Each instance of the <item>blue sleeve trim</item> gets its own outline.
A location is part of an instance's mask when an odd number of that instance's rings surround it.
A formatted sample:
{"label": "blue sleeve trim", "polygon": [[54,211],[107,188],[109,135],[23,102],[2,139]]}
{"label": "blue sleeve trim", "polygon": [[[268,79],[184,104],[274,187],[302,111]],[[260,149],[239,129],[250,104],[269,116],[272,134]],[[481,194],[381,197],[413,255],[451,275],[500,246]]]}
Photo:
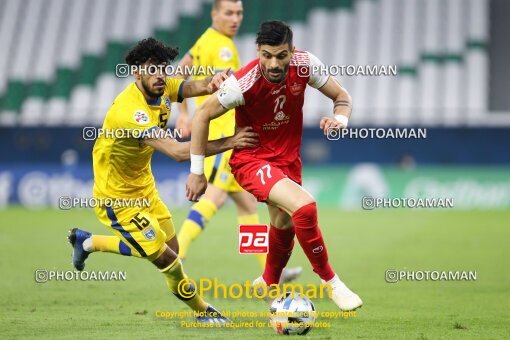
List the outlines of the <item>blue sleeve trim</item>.
{"label": "blue sleeve trim", "polygon": [[186,81],[183,81],[180,85],[178,91],[177,102],[181,103],[184,99],[182,96],[183,86]]}
{"label": "blue sleeve trim", "polygon": [[147,134],[149,134],[155,129],[159,129],[159,127],[158,126],[154,126],[152,127],[147,129],[142,132],[139,138],[136,138],[140,141],[141,141],[149,135]]}

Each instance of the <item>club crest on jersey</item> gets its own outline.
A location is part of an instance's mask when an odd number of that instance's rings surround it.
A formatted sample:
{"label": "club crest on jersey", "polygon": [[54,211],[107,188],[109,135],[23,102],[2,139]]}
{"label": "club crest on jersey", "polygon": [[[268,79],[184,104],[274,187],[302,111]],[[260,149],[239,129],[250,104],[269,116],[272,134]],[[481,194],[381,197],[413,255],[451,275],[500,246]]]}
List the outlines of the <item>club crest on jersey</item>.
{"label": "club crest on jersey", "polygon": [[136,110],[133,117],[136,123],[140,124],[144,124],[150,121],[149,120],[148,114],[141,110]]}
{"label": "club crest on jersey", "polygon": [[141,231],[143,235],[147,240],[151,241],[155,239],[156,237],[156,233],[154,229],[150,226]]}
{"label": "club crest on jersey", "polygon": [[280,111],[275,115],[274,119],[277,121],[281,121],[290,119],[291,118],[282,111]]}
{"label": "club crest on jersey", "polygon": [[164,98],[164,99],[166,110],[169,111],[171,110],[171,102],[169,98],[167,97]]}
{"label": "club crest on jersey", "polygon": [[231,60],[233,56],[233,54],[232,50],[228,47],[222,47],[219,53],[220,58],[224,61],[227,62]]}
{"label": "club crest on jersey", "polygon": [[296,96],[301,94],[304,90],[304,86],[302,84],[295,82],[289,87],[291,93]]}

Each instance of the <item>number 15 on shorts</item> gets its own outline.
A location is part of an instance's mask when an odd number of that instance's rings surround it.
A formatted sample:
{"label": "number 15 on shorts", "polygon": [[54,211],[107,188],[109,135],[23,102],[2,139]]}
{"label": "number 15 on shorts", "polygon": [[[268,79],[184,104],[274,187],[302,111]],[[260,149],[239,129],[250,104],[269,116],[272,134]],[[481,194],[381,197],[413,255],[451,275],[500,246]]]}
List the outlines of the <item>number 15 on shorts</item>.
{"label": "number 15 on shorts", "polygon": [[268,233],[269,229],[268,225],[239,225],[239,254],[268,254]]}

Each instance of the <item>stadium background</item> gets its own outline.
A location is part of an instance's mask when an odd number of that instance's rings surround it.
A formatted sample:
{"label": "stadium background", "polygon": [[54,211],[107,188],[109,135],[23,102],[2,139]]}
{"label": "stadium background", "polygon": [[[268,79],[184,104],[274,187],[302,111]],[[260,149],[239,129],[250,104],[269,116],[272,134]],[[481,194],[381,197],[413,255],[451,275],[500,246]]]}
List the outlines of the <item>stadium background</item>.
{"label": "stadium background", "polygon": [[[504,24],[497,14],[509,9],[504,0],[491,2],[483,0],[461,1],[340,0],[309,1],[301,0],[290,3],[283,1],[248,1],[244,5],[246,15],[236,42],[243,61],[247,62],[255,56],[254,36],[260,22],[274,17],[292,23],[297,48],[310,50],[328,65],[398,65],[398,76],[338,76],[354,98],[353,127],[427,127],[427,138],[422,140],[360,139],[347,138],[328,142],[317,127],[320,117],[331,113],[331,104],[316,91],[308,91],[305,109],[306,128],[302,153],[305,164],[305,181],[321,203],[344,205],[364,194],[394,196],[447,191],[454,196],[459,208],[510,207],[510,186],[504,171],[493,166],[508,166],[510,160],[508,130],[510,123],[510,105],[506,90],[509,77],[502,79],[508,68],[500,54],[507,53],[506,37],[491,27]],[[210,24],[210,2],[197,0],[178,2],[170,0],[122,1],[3,0],[0,42],[6,52],[0,57],[0,137],[2,141],[0,179],[0,207],[15,203],[31,207],[56,205],[60,196],[91,196],[91,151],[94,141],[84,141],[81,134],[84,126],[100,126],[105,113],[115,97],[132,79],[115,77],[115,65],[122,62],[126,51],[135,41],[151,35],[181,49],[181,56]],[[173,207],[186,205],[181,183],[186,169],[156,155],[153,167],[165,201]],[[178,110],[175,106],[170,124],[175,122]],[[340,184],[331,188],[329,181]]]}
{"label": "stadium background", "polygon": [[[255,57],[255,31],[264,19],[280,19],[292,24],[296,48],[310,50],[328,65],[398,65],[397,77],[337,77],[351,93],[354,103],[351,127],[427,128],[427,139],[326,139],[318,128],[319,118],[331,113],[331,103],[309,89],[304,110],[306,127],[303,139],[304,185],[317,199],[328,242],[338,241],[339,249],[331,251],[332,257],[355,253],[358,258],[341,268],[358,272],[349,276],[356,285],[372,274],[382,281],[383,268],[402,265],[414,268],[429,265],[454,269],[480,268],[492,281],[482,288],[496,288],[498,295],[510,279],[498,275],[509,257],[501,242],[508,234],[510,199],[510,79],[508,39],[510,3],[503,0],[293,0],[244,1],[245,17],[236,41],[243,64]],[[0,143],[0,197],[2,269],[19,264],[20,269],[12,269],[2,284],[5,307],[21,296],[20,286],[30,291],[18,311],[30,312],[31,294],[41,294],[40,287],[33,283],[33,269],[43,266],[70,270],[67,245],[59,243],[70,226],[79,225],[100,232],[106,232],[89,209],[57,210],[59,196],[91,197],[92,185],[91,153],[93,142],[82,139],[83,126],[100,126],[111,101],[132,80],[115,77],[115,64],[122,63],[125,52],[134,42],[151,35],[181,49],[181,57],[210,24],[210,0],[0,0]],[[183,190],[188,166],[154,155],[153,167],[160,194],[181,223],[188,205]],[[390,197],[454,197],[455,208],[450,212],[400,210],[360,212],[362,195]],[[229,208],[210,224],[220,235],[210,232],[198,243],[211,248],[224,242],[223,235],[232,242],[232,264],[243,266],[246,261],[235,256],[235,211]],[[100,255],[92,268],[130,268],[131,262]],[[401,328],[411,337],[427,336],[427,316],[422,312],[419,323]],[[200,248],[188,271],[196,275],[210,275],[201,263],[210,255]],[[477,321],[500,336],[499,307],[493,305],[493,316]],[[22,241],[43,252],[39,261],[29,261],[19,247]],[[459,293],[457,303],[472,299],[477,290],[463,290],[452,284],[447,291]],[[215,273],[231,282],[241,279],[214,265]],[[382,261],[375,269],[367,265],[364,250]],[[50,296],[70,287],[57,283],[46,290]],[[354,335],[360,330],[355,324],[341,326],[346,335]],[[434,292],[433,286],[423,294],[409,289],[407,299]],[[480,299],[479,304],[499,302],[501,295]],[[38,242],[54,242],[60,240],[51,252]],[[407,245],[396,251],[393,236]],[[355,247],[362,237],[371,250]],[[293,264],[304,263],[302,252],[296,254]],[[250,271],[242,280],[254,278],[255,264]],[[473,323],[470,335],[483,334]],[[130,283],[145,288],[132,274]],[[170,126],[174,125],[178,107],[174,107]],[[3,313],[2,320],[17,319],[15,310],[12,317]],[[34,317],[40,328],[46,319]],[[41,307],[50,302],[36,299]],[[22,284],[16,278],[31,280]],[[162,286],[156,277],[154,287]],[[309,272],[303,278],[313,280]],[[135,270],[145,273],[138,264]]]}

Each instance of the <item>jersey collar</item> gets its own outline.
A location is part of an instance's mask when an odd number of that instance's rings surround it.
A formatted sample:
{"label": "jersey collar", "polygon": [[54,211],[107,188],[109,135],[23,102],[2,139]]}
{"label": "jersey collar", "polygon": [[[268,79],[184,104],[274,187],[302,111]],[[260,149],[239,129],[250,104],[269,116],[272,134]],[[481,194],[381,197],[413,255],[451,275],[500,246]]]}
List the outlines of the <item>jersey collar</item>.
{"label": "jersey collar", "polygon": [[222,33],[215,28],[211,25],[208,29],[214,32],[216,33],[214,34],[217,34],[227,38],[231,40],[232,40],[232,38]]}
{"label": "jersey collar", "polygon": [[156,98],[146,99],[147,104],[151,106],[159,106],[161,103],[161,97]]}

